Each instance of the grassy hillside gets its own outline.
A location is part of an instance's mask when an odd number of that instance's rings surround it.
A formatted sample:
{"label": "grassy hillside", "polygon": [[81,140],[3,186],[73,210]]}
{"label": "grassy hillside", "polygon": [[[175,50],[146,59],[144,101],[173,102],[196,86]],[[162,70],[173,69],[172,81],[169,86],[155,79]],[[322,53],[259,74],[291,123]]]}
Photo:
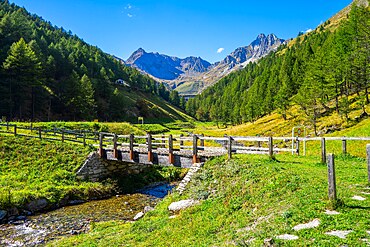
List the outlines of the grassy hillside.
{"label": "grassy hillside", "polygon": [[[273,238],[277,246],[283,245],[292,246],[337,246],[341,245],[356,246],[366,246],[366,242],[360,239],[370,239],[368,232],[370,223],[368,216],[370,210],[370,197],[362,192],[369,192],[367,181],[366,167],[364,159],[348,157],[338,157],[336,161],[337,169],[337,183],[338,195],[340,200],[336,209],[341,214],[332,216],[324,214],[325,210],[332,209],[335,205],[330,203],[327,198],[327,175],[326,166],[318,162],[318,157],[294,157],[289,155],[276,157],[278,161],[271,161],[266,156],[238,156],[230,161],[218,158],[206,163],[201,171],[191,183],[185,195],[172,194],[156,207],[155,211],[148,213],[143,219],[133,223],[126,223],[118,221],[97,224],[90,233],[65,239],[52,245],[59,246],[245,246],[262,246],[266,238]],[[200,205],[184,210],[172,218],[167,208],[171,202],[190,198],[202,200]],[[309,222],[315,219],[320,219],[321,223],[318,228],[298,231],[291,230],[296,225]],[[344,239],[324,234],[334,230],[354,230]],[[279,240],[274,237],[284,234],[293,234],[298,236],[300,240],[292,241]],[[366,197],[366,201],[357,201],[350,198],[356,195]]]}
{"label": "grassy hillside", "polygon": [[97,47],[88,44],[71,32],[55,26],[38,16],[30,13],[25,9],[5,1],[0,1],[0,64],[0,78],[0,116],[4,116],[11,120],[65,120],[70,121],[99,119],[103,121],[128,121],[140,116],[152,119],[165,119],[169,121],[175,119],[185,120],[186,116],[167,103],[171,101],[174,105],[183,107],[183,103],[176,93],[167,91],[163,85],[135,69],[125,65],[122,60],[106,53]]}
{"label": "grassy hillside", "polygon": [[[185,121],[191,121],[194,119],[183,112],[183,111],[167,102],[157,96],[145,93],[137,92],[135,91],[131,92],[122,91],[123,95],[127,100],[125,103],[124,108],[129,109],[133,107],[136,107],[141,111],[136,114],[139,116],[148,116],[144,120],[145,123],[153,123],[172,122],[178,120]],[[137,118],[130,117],[132,118],[125,119],[133,123],[137,123]],[[145,102],[141,106],[140,102]],[[139,115],[143,113],[145,115]]]}
{"label": "grassy hillside", "polygon": [[[297,104],[293,104],[287,111],[287,118],[285,121],[279,112],[275,111],[255,121],[239,125],[230,125],[226,127],[221,124],[217,127],[216,123],[212,124],[198,124],[195,131],[198,133],[202,133],[213,136],[221,136],[225,134],[236,136],[253,136],[257,135],[266,136],[291,136],[292,130],[293,127],[302,125],[307,127],[307,135],[314,136],[312,125],[302,110]],[[348,116],[348,120],[345,119],[343,115],[338,114],[335,110],[335,101],[328,102],[329,111],[318,118],[316,123],[319,135],[321,136],[332,133],[338,136],[366,136],[370,135],[370,132],[366,130],[360,130],[368,121],[366,117],[362,118],[360,117],[363,112],[362,106],[363,96],[352,95],[350,98],[350,104]],[[361,128],[357,131],[353,131],[347,134],[345,130],[351,128],[351,130]],[[365,105],[364,108],[366,112],[370,112],[370,105]]]}
{"label": "grassy hillside", "polygon": [[202,85],[204,84],[198,81],[186,81],[188,82],[184,82],[177,87],[176,86],[176,91],[177,91],[181,94],[197,94],[199,91],[200,87],[204,86]]}
{"label": "grassy hillside", "polygon": [[[368,49],[366,49],[370,37],[367,31],[369,27],[369,8],[359,7],[353,4],[350,13],[346,15],[347,9],[308,34],[298,37],[296,41],[287,46],[280,46],[276,53],[271,53],[256,63],[250,63],[245,68],[225,77],[213,86],[208,88],[203,92],[187,102],[186,111],[191,115],[202,121],[211,121],[238,124],[257,120],[277,110],[286,118],[288,109],[295,103],[301,107],[315,128],[317,119],[323,115],[330,115],[334,109],[343,116],[347,116],[351,102],[350,95],[355,93],[364,97],[364,104],[370,105],[368,89],[368,79],[369,75],[366,69],[368,65]],[[331,23],[337,25],[337,29],[324,28]],[[334,107],[328,105],[331,100],[337,101]]]}

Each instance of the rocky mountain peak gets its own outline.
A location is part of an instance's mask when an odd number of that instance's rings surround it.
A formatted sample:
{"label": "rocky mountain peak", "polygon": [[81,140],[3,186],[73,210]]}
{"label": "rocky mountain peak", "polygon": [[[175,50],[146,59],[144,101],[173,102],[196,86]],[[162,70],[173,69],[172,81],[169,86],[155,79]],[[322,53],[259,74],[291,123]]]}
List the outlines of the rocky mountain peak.
{"label": "rocky mountain peak", "polygon": [[139,49],[132,53],[132,55],[127,59],[126,64],[131,64],[135,63],[135,61],[141,57],[145,54],[146,54],[146,52],[143,48],[139,48]]}
{"label": "rocky mountain peak", "polygon": [[[275,34],[270,34],[266,36],[266,35],[262,33],[257,36],[257,38],[248,46],[238,48],[233,52],[226,57],[220,64],[223,65],[227,65],[231,69],[235,67],[236,65],[241,64],[245,65],[250,62],[255,61],[261,58],[266,55],[270,52],[277,49],[284,41],[283,39],[279,39]],[[228,73],[227,69],[225,72]]]}
{"label": "rocky mountain peak", "polygon": [[251,46],[255,46],[260,45],[265,39],[266,41],[266,35],[262,33],[260,34],[259,34],[255,40],[251,43]]}
{"label": "rocky mountain peak", "polygon": [[[260,33],[256,39],[247,46],[237,48],[223,60],[214,64],[213,65],[199,57],[190,56],[183,59],[176,57],[151,52],[147,52],[141,48],[134,52],[126,62],[130,66],[134,67],[162,81],[166,81],[173,88],[178,88],[178,86],[184,84],[183,88],[194,90],[198,93],[206,87],[211,85],[234,70],[245,67],[248,63],[256,61],[271,52],[277,49],[285,41],[279,38],[274,34],[267,34]],[[197,83],[200,85],[194,86],[185,86],[186,83],[191,84]],[[185,89],[183,93],[189,93]]]}
{"label": "rocky mountain peak", "polygon": [[136,68],[161,80],[171,80],[175,79],[184,74],[195,74],[205,72],[211,64],[199,57],[192,56],[182,59],[177,57],[160,54],[157,52],[153,53],[153,52],[147,53],[144,49],[140,48],[136,51],[127,59],[126,64]]}

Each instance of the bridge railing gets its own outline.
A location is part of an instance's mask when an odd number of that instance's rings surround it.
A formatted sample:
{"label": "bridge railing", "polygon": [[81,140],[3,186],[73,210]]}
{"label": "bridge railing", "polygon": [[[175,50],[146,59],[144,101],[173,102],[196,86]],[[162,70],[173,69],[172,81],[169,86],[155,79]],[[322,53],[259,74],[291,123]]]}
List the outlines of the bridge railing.
{"label": "bridge railing", "polygon": [[198,162],[201,157],[217,156],[227,154],[230,159],[233,154],[265,154],[271,157],[278,153],[285,152],[290,152],[293,154],[300,155],[303,147],[303,154],[306,154],[306,143],[310,141],[320,141],[322,162],[326,163],[326,141],[342,141],[342,153],[347,154],[347,141],[353,141],[360,142],[370,141],[370,137],[285,137],[263,137],[233,136],[213,137],[201,135],[192,135],[188,136],[180,135],[154,135],[148,134],[143,136],[135,135],[118,135],[114,133],[89,131],[83,130],[70,130],[57,128],[47,129],[43,129],[29,126],[6,123],[0,123],[0,133],[8,135],[23,136],[45,140],[68,142],[86,145],[90,145],[99,148],[99,152],[103,157],[108,149],[113,151],[114,157],[118,156],[119,151],[130,152],[130,157],[134,157],[134,152],[148,152],[148,156],[152,159],[154,151],[169,155],[172,161],[174,154],[178,154],[193,157],[193,162]]}
{"label": "bridge railing", "polygon": [[217,156],[227,154],[230,159],[233,153],[256,154],[266,154],[271,157],[278,152],[288,152],[299,153],[299,149],[294,149],[283,147],[279,147],[279,140],[284,143],[291,140],[288,138],[276,138],[275,143],[273,137],[249,137],[235,136],[213,137],[209,137],[202,135],[182,136],[184,135],[155,135],[147,134],[146,136],[124,135],[117,135],[113,133],[107,133],[101,132],[100,135],[99,151],[103,157],[106,150],[111,150],[117,159],[119,150],[129,152],[133,160],[135,152],[148,152],[148,156],[152,157],[153,150],[160,153],[165,153],[172,157],[175,152],[179,152],[183,155],[191,155],[194,162],[198,162],[200,157]]}

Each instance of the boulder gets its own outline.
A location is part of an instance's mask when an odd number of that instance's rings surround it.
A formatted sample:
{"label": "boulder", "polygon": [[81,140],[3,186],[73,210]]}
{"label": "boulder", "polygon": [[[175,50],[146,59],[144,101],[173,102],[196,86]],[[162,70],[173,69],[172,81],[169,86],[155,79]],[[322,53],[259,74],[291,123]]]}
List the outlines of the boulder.
{"label": "boulder", "polygon": [[33,201],[32,201],[25,206],[26,210],[33,212],[37,212],[42,210],[46,208],[49,204],[47,200],[43,198],[44,199],[40,199]]}
{"label": "boulder", "polygon": [[142,212],[140,212],[137,214],[136,215],[133,219],[135,221],[143,217],[144,215],[144,213]]}
{"label": "boulder", "polygon": [[85,203],[87,201],[81,200],[70,200],[69,202],[68,200],[68,205],[77,205]]}
{"label": "boulder", "polygon": [[191,199],[187,200],[184,200],[176,202],[171,203],[168,207],[169,210],[172,211],[179,211],[192,206],[199,204],[199,201]]}
{"label": "boulder", "polygon": [[1,210],[0,211],[0,223],[7,215],[7,211]]}
{"label": "boulder", "polygon": [[285,240],[295,240],[299,239],[299,237],[295,235],[288,234],[284,234],[282,235],[276,236],[276,239]]}
{"label": "boulder", "polygon": [[17,216],[19,215],[19,211],[18,208],[14,207],[7,209],[7,212],[8,216]]}
{"label": "boulder", "polygon": [[351,198],[351,199],[355,200],[362,201],[366,200],[366,198],[359,196],[356,195]]}
{"label": "boulder", "polygon": [[271,238],[267,238],[269,239],[264,239],[264,246],[266,247],[270,247],[274,246],[274,240]]}
{"label": "boulder", "polygon": [[324,234],[338,237],[342,239],[345,239],[348,234],[354,231],[352,230],[343,231],[339,230],[334,231],[328,232],[327,232]]}
{"label": "boulder", "polygon": [[320,220],[318,219],[314,219],[313,221],[303,224],[295,225],[297,226],[293,227],[293,230],[298,231],[304,229],[316,228],[317,227],[320,225]]}
{"label": "boulder", "polygon": [[330,215],[339,215],[340,213],[336,211],[327,210],[326,209],[325,214]]}
{"label": "boulder", "polygon": [[153,207],[149,206],[145,206],[144,211],[144,213],[146,213],[150,211],[153,211],[155,209]]}

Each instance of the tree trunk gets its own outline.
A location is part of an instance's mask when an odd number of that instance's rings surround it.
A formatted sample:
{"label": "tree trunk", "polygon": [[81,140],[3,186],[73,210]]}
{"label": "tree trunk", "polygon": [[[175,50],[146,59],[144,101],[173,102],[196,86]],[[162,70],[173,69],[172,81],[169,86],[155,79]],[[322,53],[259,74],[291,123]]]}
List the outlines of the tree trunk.
{"label": "tree trunk", "polygon": [[335,99],[336,103],[335,107],[336,105],[336,111],[339,115],[339,104],[338,93],[339,95],[338,90],[338,85],[337,83],[335,88],[336,92]]}
{"label": "tree trunk", "polygon": [[51,98],[49,98],[48,111],[48,118],[47,116],[48,120],[49,121],[50,121],[51,109]]}
{"label": "tree trunk", "polygon": [[9,117],[11,121],[13,117],[13,108],[12,93],[12,84],[10,79],[9,82]]}
{"label": "tree trunk", "polygon": [[31,121],[32,123],[34,119],[35,109],[35,99],[34,86],[32,86],[31,89],[31,96],[32,112],[31,117]]}

